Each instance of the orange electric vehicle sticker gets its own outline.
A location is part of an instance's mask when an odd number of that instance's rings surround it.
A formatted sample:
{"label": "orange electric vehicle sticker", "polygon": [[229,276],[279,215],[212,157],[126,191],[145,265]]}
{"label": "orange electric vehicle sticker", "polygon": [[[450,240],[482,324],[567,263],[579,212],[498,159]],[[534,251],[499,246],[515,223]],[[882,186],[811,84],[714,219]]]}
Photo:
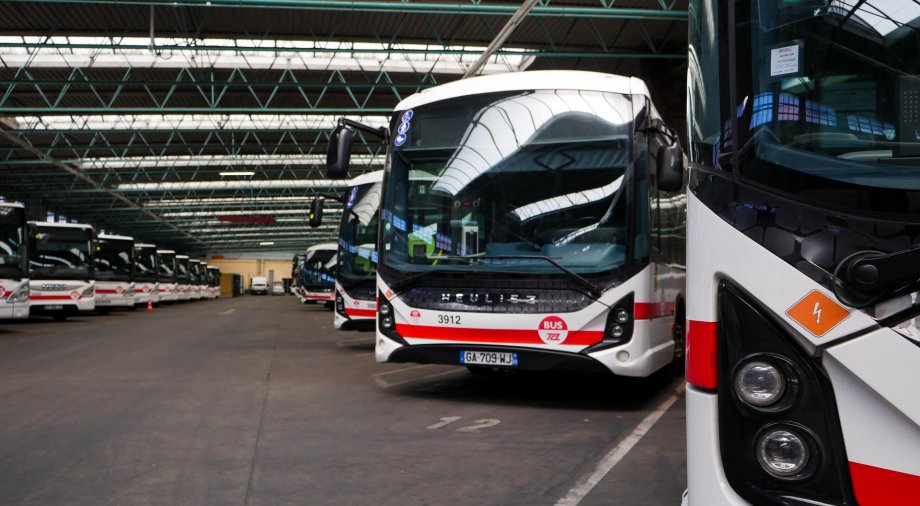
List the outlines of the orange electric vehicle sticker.
{"label": "orange electric vehicle sticker", "polygon": [[809,293],[786,311],[787,315],[811,333],[818,337],[822,336],[847,318],[851,314],[848,310],[819,291],[815,290]]}

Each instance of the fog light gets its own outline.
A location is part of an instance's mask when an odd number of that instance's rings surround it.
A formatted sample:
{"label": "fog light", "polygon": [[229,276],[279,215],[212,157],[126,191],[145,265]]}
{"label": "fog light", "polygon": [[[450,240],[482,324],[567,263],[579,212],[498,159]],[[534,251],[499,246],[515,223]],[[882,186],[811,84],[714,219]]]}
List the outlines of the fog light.
{"label": "fog light", "polygon": [[385,316],[390,314],[391,310],[391,306],[387,303],[381,303],[380,306],[379,310],[381,314]]}
{"label": "fog light", "polygon": [[630,354],[626,351],[619,351],[616,356],[619,361],[623,362],[627,362],[630,358]]}
{"label": "fog light", "polygon": [[761,465],[771,475],[781,478],[788,478],[801,473],[807,467],[809,456],[808,448],[801,437],[787,430],[773,430],[760,437],[757,446],[758,450],[757,454]]}
{"label": "fog light", "polygon": [[388,316],[384,317],[383,317],[381,321],[382,325],[386,328],[391,328],[393,324],[393,322],[392,317]]}
{"label": "fog light", "polygon": [[764,407],[772,405],[779,401],[782,397],[786,387],[786,380],[782,372],[775,365],[762,361],[753,361],[742,366],[735,374],[734,385],[736,393],[744,402],[757,407]]}
{"label": "fog light", "polygon": [[629,320],[629,316],[628,312],[622,309],[621,309],[616,312],[615,317],[616,321],[619,323],[625,323]]}
{"label": "fog light", "polygon": [[611,338],[617,339],[622,338],[625,334],[625,329],[621,325],[616,324],[609,326],[608,331]]}

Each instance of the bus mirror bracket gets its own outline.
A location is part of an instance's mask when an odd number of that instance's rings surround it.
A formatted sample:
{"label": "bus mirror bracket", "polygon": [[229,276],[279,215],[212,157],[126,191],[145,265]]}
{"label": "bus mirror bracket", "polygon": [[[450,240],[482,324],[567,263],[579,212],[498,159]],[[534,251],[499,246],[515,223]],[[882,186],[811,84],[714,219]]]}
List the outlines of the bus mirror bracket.
{"label": "bus mirror bracket", "polygon": [[341,179],[347,177],[351,151],[356,129],[376,136],[384,141],[390,136],[387,127],[375,128],[340,116],[335,128],[330,135],[327,151],[327,176],[332,179]]}

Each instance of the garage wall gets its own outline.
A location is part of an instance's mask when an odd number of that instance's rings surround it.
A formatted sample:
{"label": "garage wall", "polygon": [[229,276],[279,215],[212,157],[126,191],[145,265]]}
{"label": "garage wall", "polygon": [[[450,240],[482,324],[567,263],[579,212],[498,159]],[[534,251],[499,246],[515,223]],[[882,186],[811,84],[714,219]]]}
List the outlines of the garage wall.
{"label": "garage wall", "polygon": [[210,265],[216,266],[220,269],[222,274],[240,274],[243,279],[243,289],[247,291],[251,284],[251,278],[254,276],[263,276],[267,278],[270,270],[274,270],[274,280],[276,281],[291,277],[292,260],[237,259],[214,259],[210,258],[205,261]]}

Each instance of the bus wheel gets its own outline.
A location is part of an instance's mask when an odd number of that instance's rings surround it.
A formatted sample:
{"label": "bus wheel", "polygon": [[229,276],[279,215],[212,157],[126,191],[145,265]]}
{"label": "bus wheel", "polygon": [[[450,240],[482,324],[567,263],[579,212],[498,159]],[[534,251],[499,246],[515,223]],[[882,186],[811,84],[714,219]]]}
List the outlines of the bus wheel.
{"label": "bus wheel", "polygon": [[53,321],[61,322],[66,320],[68,316],[69,315],[63,314],[53,315]]}

